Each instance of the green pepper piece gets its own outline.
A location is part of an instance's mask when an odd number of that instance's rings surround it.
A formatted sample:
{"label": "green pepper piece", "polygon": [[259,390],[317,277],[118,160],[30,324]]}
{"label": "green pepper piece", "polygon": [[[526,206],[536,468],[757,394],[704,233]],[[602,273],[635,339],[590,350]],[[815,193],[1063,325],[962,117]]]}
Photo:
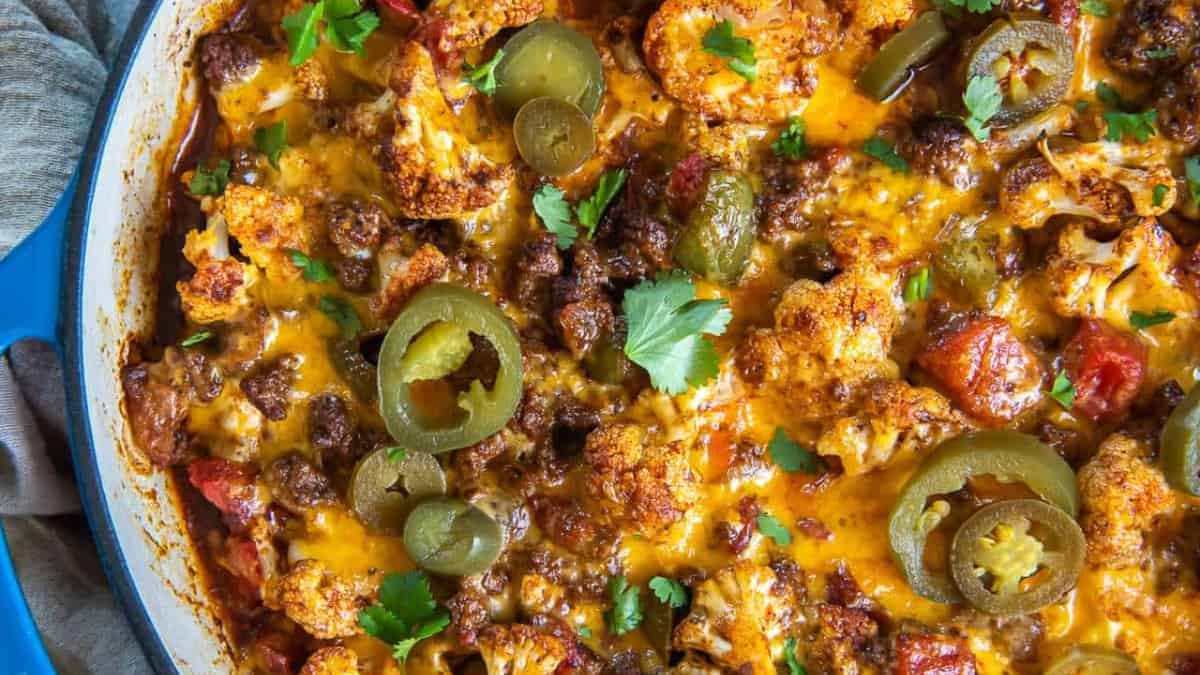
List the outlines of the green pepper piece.
{"label": "green pepper piece", "polygon": [[[967,601],[977,609],[995,615],[1010,615],[1034,612],[1056,601],[1074,586],[1083,568],[1087,543],[1077,522],[1058,507],[1033,499],[1015,499],[993,503],[982,508],[965,521],[954,535],[950,553],[950,568],[955,582]],[[1022,579],[1041,572],[1030,588],[1021,589]],[[991,576],[990,588],[982,578],[985,573]]]}
{"label": "green pepper piece", "polygon": [[565,176],[575,171],[591,156],[595,148],[595,139],[590,118],[573,103],[549,97],[541,97],[528,102],[519,111],[514,122],[514,136],[518,151],[527,164],[541,174],[554,177]]}
{"label": "green pepper piece", "polygon": [[336,339],[329,343],[329,354],[334,368],[347,383],[355,395],[363,402],[369,403],[375,400],[377,388],[376,368],[362,356],[359,338]]}
{"label": "green pepper piece", "polygon": [[[422,289],[408,303],[389,329],[380,351],[379,368],[379,393],[380,411],[389,432],[399,445],[408,449],[434,453],[465,447],[481,440],[501,429],[515,412],[521,396],[523,372],[519,339],[511,323],[490,300],[470,290],[448,283],[437,283]],[[439,354],[439,345],[416,338],[439,322],[451,323],[488,341],[495,350],[499,365],[494,385],[490,391],[477,380],[457,396],[457,409],[451,422],[438,422],[422,411],[414,399],[413,382],[406,381],[407,374],[420,371],[425,376],[450,374],[444,371],[458,361],[460,341],[448,338],[441,346],[450,353]],[[444,367],[434,370],[418,367],[406,359],[414,344],[427,359],[435,360]],[[460,331],[446,330],[448,336],[459,335]]]}
{"label": "green pepper piece", "polygon": [[962,83],[964,87],[975,77],[992,77],[998,81],[1005,98],[1000,109],[992,119],[995,124],[1010,125],[1047,110],[1061,101],[1069,89],[1074,73],[1074,53],[1072,40],[1063,28],[1051,21],[1036,16],[1015,16],[998,19],[974,40],[969,48]]}
{"label": "green pepper piece", "polygon": [[743,174],[717,170],[709,172],[697,203],[690,211],[675,248],[674,256],[680,265],[712,282],[727,285],[736,283],[748,263],[755,239],[756,228],[753,190]]}
{"label": "green pepper piece", "polygon": [[909,25],[886,41],[860,74],[856,83],[868,95],[880,101],[886,101],[901,91],[910,78],[912,69],[922,65],[932,57],[936,51],[949,41],[951,36],[938,11],[929,11],[922,14]]}
{"label": "green pepper piece", "polygon": [[382,448],[367,455],[358,462],[352,475],[348,495],[348,502],[359,518],[371,531],[388,534],[398,534],[405,515],[423,498],[444,493],[446,489],[446,478],[438,462],[432,455],[421,452],[406,452],[402,460],[393,460],[389,455],[389,448]]}
{"label": "green pepper piece", "polygon": [[1051,663],[1043,675],[1140,675],[1136,661],[1124,652],[1111,648],[1092,645],[1081,645],[1072,648]]}
{"label": "green pepper piece", "polygon": [[503,546],[503,530],[499,523],[481,510],[459,499],[447,497],[435,497],[419,504],[410,514],[405,524],[404,533],[405,548],[418,566],[438,574],[460,576],[475,574],[486,570],[498,558]]}
{"label": "green pepper piece", "polygon": [[1174,409],[1164,425],[1161,435],[1161,449],[1166,478],[1172,487],[1193,496],[1200,496],[1200,386],[1194,386],[1181,403]]}
{"label": "green pepper piece", "polygon": [[597,50],[588,37],[556,21],[543,18],[522,29],[504,46],[504,56],[494,71],[498,84],[494,100],[500,111],[511,119],[527,102],[540,97],[550,97],[572,103],[589,116],[594,115],[600,104],[605,88],[603,65]]}
{"label": "green pepper piece", "polygon": [[926,508],[928,498],[958,491],[972,477],[990,475],[1002,482],[1021,482],[1044,499],[1075,517],[1079,509],[1079,499],[1075,476],[1069,465],[1050,448],[1032,436],[1007,430],[972,432],[946,441],[929,454],[902,489],[889,516],[889,538],[894,557],[914,591],[930,600],[946,603],[960,601],[962,597],[948,574],[932,572],[925,564],[923,558],[927,535],[937,524],[939,514]]}
{"label": "green pepper piece", "polygon": [[663,659],[668,659],[670,655],[674,625],[674,609],[669,605],[659,600],[654,593],[649,593],[643,598],[644,608],[644,617],[642,626],[651,645]]}

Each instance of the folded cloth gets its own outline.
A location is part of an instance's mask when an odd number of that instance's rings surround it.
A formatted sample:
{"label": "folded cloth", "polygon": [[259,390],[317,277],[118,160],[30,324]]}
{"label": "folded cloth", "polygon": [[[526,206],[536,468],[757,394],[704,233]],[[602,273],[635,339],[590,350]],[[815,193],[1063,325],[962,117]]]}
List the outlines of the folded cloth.
{"label": "folded cloth", "polygon": [[[0,356],[0,513],[24,593],[54,664],[60,673],[135,674],[152,672],[103,577],[95,549],[79,509],[66,442],[61,369],[50,346],[24,342],[13,347],[6,360]],[[60,195],[78,159],[117,44],[133,6],[133,0],[0,0],[0,194],[4,194],[4,208],[0,210],[0,258],[40,222]]]}

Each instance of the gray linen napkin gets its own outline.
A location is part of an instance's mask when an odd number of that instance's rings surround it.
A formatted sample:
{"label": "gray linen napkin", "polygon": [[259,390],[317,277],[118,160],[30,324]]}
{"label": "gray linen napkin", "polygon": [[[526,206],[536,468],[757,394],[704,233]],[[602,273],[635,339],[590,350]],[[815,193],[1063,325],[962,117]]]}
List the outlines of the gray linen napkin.
{"label": "gray linen napkin", "polygon": [[[106,584],[86,523],[79,511],[66,441],[61,371],[52,348],[28,341],[14,346],[6,359],[0,356],[0,513],[21,583],[53,662],[60,673],[133,674],[152,672]],[[116,47],[133,6],[133,0],[0,0],[0,196],[0,258],[44,218],[63,189],[78,159]],[[5,299],[12,311],[19,299]]]}

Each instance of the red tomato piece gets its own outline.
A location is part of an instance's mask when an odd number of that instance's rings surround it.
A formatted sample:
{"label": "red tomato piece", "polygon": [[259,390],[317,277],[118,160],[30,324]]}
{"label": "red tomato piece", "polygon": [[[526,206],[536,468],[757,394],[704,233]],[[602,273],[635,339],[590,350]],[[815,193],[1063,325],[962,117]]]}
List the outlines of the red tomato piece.
{"label": "red tomato piece", "polygon": [[190,483],[225,516],[236,524],[245,524],[252,516],[260,514],[263,510],[264,504],[255,481],[256,472],[253,467],[221,458],[201,458],[188,465],[188,478]]}
{"label": "red tomato piece", "polygon": [[958,315],[945,322],[934,334],[934,339],[918,356],[918,364],[937,380],[963,410],[987,424],[997,426],[1007,423],[1039,402],[1042,395],[1043,369],[1036,355],[1016,336],[1006,319],[990,316]]}
{"label": "red tomato piece", "polygon": [[385,16],[399,17],[405,19],[415,19],[420,16],[420,12],[417,8],[412,0],[379,0],[379,7],[384,10]]}
{"label": "red tomato piece", "polygon": [[259,554],[257,546],[253,540],[243,535],[231,535],[225,542],[224,566],[234,575],[247,582],[257,590],[264,582],[263,566]]}
{"label": "red tomato piece", "polygon": [[902,633],[896,637],[895,651],[896,659],[894,671],[896,675],[973,675],[977,672],[975,657],[962,639],[942,635]]}
{"label": "red tomato piece", "polygon": [[1128,411],[1143,382],[1147,361],[1147,349],[1135,336],[1119,331],[1103,321],[1086,318],[1063,350],[1064,369],[1075,388],[1075,397],[1072,411],[1094,422],[1108,422],[1120,418]]}

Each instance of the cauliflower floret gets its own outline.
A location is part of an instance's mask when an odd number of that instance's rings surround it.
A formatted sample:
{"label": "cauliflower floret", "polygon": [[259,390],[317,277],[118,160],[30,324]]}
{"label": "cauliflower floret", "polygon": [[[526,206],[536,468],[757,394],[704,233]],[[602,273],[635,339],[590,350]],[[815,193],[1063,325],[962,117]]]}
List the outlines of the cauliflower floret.
{"label": "cauliflower floret", "polygon": [[306,558],[297,562],[288,573],[266,584],[263,594],[263,603],[269,608],[281,611],[317,639],[329,639],[354,636],[362,632],[358,622],[359,612],[372,602],[377,584],[365,576],[344,577],[332,571],[321,561]]}
{"label": "cauliflower floret", "polygon": [[289,63],[290,55],[286,49],[272,50],[251,34],[240,32],[210,34],[202,39],[198,48],[202,71],[209,90],[213,95],[221,119],[236,130],[247,130],[254,127],[258,115],[281,107],[296,99],[323,100],[328,92],[328,76],[317,61],[311,60],[294,69]]}
{"label": "cauliflower floret", "polygon": [[967,418],[950,404],[948,400],[933,389],[912,386],[903,381],[881,380],[869,384],[864,391],[861,404],[853,414],[837,420],[823,432],[816,445],[817,454],[839,456],[847,475],[861,474],[883,466],[899,455],[905,455],[921,451],[972,426]]}
{"label": "cauliflower floret", "polygon": [[228,231],[224,218],[214,214],[203,231],[195,230],[188,233],[183,250],[184,258],[195,267],[195,273],[189,280],[176,282],[184,313],[192,322],[202,324],[232,320],[251,305],[248,290],[258,279],[257,268],[242,263],[229,254]]}
{"label": "cauliflower floret", "polygon": [[409,256],[402,254],[402,244],[395,240],[388,240],[382,247],[378,255],[379,267],[379,295],[371,301],[372,312],[388,323],[392,321],[412,294],[423,287],[442,278],[449,269],[449,261],[437,247],[428,243],[424,244]]}
{"label": "cauliflower floret", "polygon": [[539,632],[530,626],[519,624],[490,626],[480,634],[478,644],[489,675],[552,675],[567,656],[568,648],[561,638]]}
{"label": "cauliflower floret", "polygon": [[850,16],[849,31],[852,33],[865,34],[880,30],[898,29],[913,16],[914,10],[913,0],[840,0],[839,9]]}
{"label": "cauliflower floret", "polygon": [[[713,119],[764,122],[780,121],[803,110],[817,83],[817,73],[812,58],[824,52],[831,42],[839,19],[819,0],[800,0],[780,5],[743,0],[667,0],[649,20],[642,46],[649,66],[660,77],[664,90],[689,110]],[[705,35],[723,20],[732,21],[734,36],[752,41],[756,63],[756,76],[751,82],[731,69],[724,59],[703,49]]]}
{"label": "cauliflower floret", "polygon": [[304,208],[296,198],[276,194],[268,189],[244,185],[229,185],[223,198],[221,212],[228,226],[229,233],[237,239],[243,253],[256,265],[265,270],[268,277],[285,280],[294,279],[299,273],[298,268],[288,260],[287,250],[291,249],[307,252],[310,246],[310,235],[304,219]]}
{"label": "cauliflower floret", "polygon": [[590,497],[597,501],[604,516],[647,535],[657,534],[677,521],[699,500],[699,478],[688,461],[682,442],[666,442],[635,424],[611,424],[599,428],[588,435],[584,449],[584,459],[591,471],[587,478],[587,486]]}
{"label": "cauliflower floret", "polygon": [[[1105,141],[1077,145],[1067,151],[1053,152],[1045,138],[1037,144],[1043,158],[1032,158],[1018,162],[1005,171],[1001,179],[1000,208],[1019,227],[1027,229],[1040,227],[1052,216],[1062,214],[1085,216],[1107,223],[1115,223],[1129,215],[1156,216],[1169,211],[1176,199],[1175,181],[1155,145],[1126,145]],[[1168,192],[1155,204],[1154,191],[1159,184],[1167,186]]]}
{"label": "cauliflower floret", "polygon": [[673,645],[676,649],[703,652],[729,672],[748,672],[754,675],[775,675],[774,663],[783,659],[786,639],[799,615],[793,590],[768,567],[741,560],[732,566],[724,568],[695,588],[690,614],[676,627],[673,637]]}
{"label": "cauliflower floret", "polygon": [[402,47],[391,74],[390,86],[396,93],[393,115],[394,133],[383,142],[380,163],[392,190],[394,200],[405,215],[415,218],[447,218],[481,209],[495,202],[514,175],[510,165],[499,166],[482,154],[459,130],[457,120],[440,91],[430,55],[419,43],[410,42]]}
{"label": "cauliflower floret", "polygon": [[442,53],[451,54],[481,45],[504,28],[521,26],[537,19],[543,12],[543,0],[493,0],[489,2],[480,2],[476,0],[436,0],[428,5],[424,13],[426,23],[440,26],[440,30],[436,31],[429,46]]}
{"label": "cauliflower floret", "polygon": [[357,655],[348,648],[339,646],[321,648],[310,656],[301,670],[299,675],[359,675],[358,660]]}
{"label": "cauliflower floret", "polygon": [[1071,223],[1064,228],[1048,257],[1046,274],[1049,281],[1052,305],[1059,314],[1070,317],[1089,317],[1106,319],[1116,327],[1128,322],[1129,312],[1136,309],[1159,308],[1188,315],[1194,310],[1195,300],[1176,283],[1172,270],[1181,253],[1169,234],[1152,219],[1144,219],[1122,232],[1114,241],[1102,242],[1088,238],[1083,222]]}
{"label": "cauliflower floret", "polygon": [[880,378],[896,379],[899,367],[887,357],[899,319],[891,293],[879,283],[879,272],[852,269],[843,272],[825,284],[805,279],[797,281],[787,288],[774,314],[776,327],[750,331],[737,351],[737,362],[746,381],[763,388],[788,409],[797,422],[814,421],[845,410],[854,400],[854,388],[867,381]]}
{"label": "cauliflower floret", "polygon": [[687,652],[681,660],[668,671],[671,675],[723,675],[725,671],[710,662],[703,656],[694,652]]}
{"label": "cauliflower floret", "polygon": [[1105,440],[1094,457],[1078,471],[1078,477],[1081,505],[1080,523],[1088,543],[1087,559],[1092,565],[1119,568],[1140,564],[1145,558],[1143,534],[1150,526],[1155,517],[1169,510],[1173,503],[1172,495],[1162,474],[1145,460],[1149,448],[1122,434],[1114,434]]}

